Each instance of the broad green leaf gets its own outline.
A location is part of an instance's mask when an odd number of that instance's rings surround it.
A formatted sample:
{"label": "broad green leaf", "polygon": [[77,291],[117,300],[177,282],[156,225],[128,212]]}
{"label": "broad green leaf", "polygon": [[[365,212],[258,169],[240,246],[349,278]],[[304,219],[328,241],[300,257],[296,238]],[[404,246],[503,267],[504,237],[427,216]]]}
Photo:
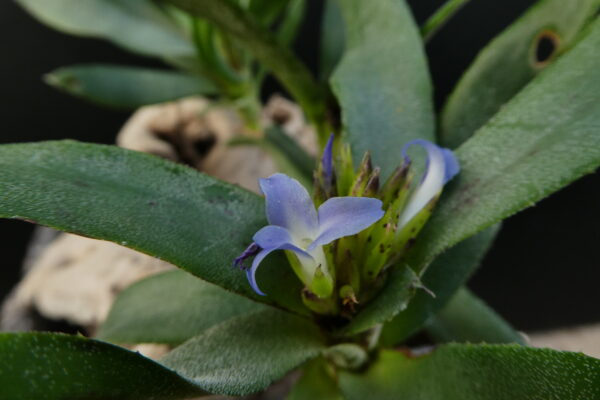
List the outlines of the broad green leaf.
{"label": "broad green leaf", "polygon": [[231,319],[211,328],[177,348],[163,358],[161,362],[191,380],[200,383],[213,393],[232,395],[245,395],[263,390],[290,371],[306,361],[317,357],[325,348],[325,340],[317,326],[307,319],[302,318],[276,310],[265,310]]}
{"label": "broad green leaf", "polygon": [[321,23],[321,36],[319,46],[319,78],[324,81],[328,80],[343,55],[345,42],[345,38],[344,23],[340,8],[338,4],[335,0],[325,0],[323,7],[323,13]]}
{"label": "broad green leaf", "polygon": [[420,235],[410,256],[409,262],[419,273],[439,254],[460,241],[529,206],[580,177],[595,170],[600,164],[600,136],[598,132],[598,116],[600,112],[600,58],[597,53],[600,46],[600,22],[596,21],[575,48],[551,65],[537,77],[455,153],[461,165],[461,172],[453,182],[448,185],[436,210]]}
{"label": "broad green leaf", "polygon": [[537,349],[514,345],[465,345],[453,344],[439,347],[429,354],[418,356],[411,356],[399,351],[386,350],[381,352],[371,367],[363,374],[340,372],[340,385],[348,400],[376,399],[381,400],[536,400],[588,400],[600,398],[600,360],[578,353],[562,352],[546,349]]}
{"label": "broad green leaf", "polygon": [[[487,45],[480,53],[461,79],[446,103],[441,118],[441,143],[454,148],[461,144],[496,113],[503,104],[507,102],[559,54],[571,47],[578,37],[578,33],[582,28],[598,11],[600,0],[540,0],[530,10]],[[546,43],[541,44],[551,51],[554,40],[554,50],[546,62],[536,62],[536,49],[540,35],[545,32]]]}
{"label": "broad green leaf", "polygon": [[[195,16],[208,20],[222,30],[238,40],[240,44],[249,50],[282,84],[299,103],[310,120],[319,124],[323,122],[325,117],[325,91],[317,83],[307,68],[294,54],[289,48],[285,46],[266,28],[260,24],[247,12],[231,1],[215,0],[164,0]],[[322,142],[326,141],[328,133],[320,131]]]}
{"label": "broad green leaf", "polygon": [[461,288],[439,313],[432,319],[427,328],[429,335],[437,342],[463,342],[510,343],[525,344],[523,337],[518,333],[494,311],[467,289]]}
{"label": "broad green leaf", "polygon": [[384,325],[380,342],[385,346],[392,346],[404,340],[421,329],[427,320],[433,316],[451,299],[453,295],[467,280],[470,275],[478,266],[496,236],[499,227],[495,226],[462,242],[445,252],[432,263],[423,277],[422,284],[428,289],[435,294],[435,298],[425,291],[418,291],[405,310],[400,312],[395,318]]}
{"label": "broad green leaf", "polygon": [[29,400],[36,399],[53,400],[76,399],[162,399],[185,399],[206,394],[202,389],[161,365],[137,353],[112,345],[78,336],[44,333],[0,333],[0,399]]}
{"label": "broad green leaf", "polygon": [[45,76],[46,82],[75,96],[106,106],[134,109],[146,105],[176,100],[187,96],[217,94],[217,89],[213,83],[200,76],[192,76],[172,71],[100,64],[91,64],[62,67]]}
{"label": "broad green leaf", "polygon": [[389,273],[386,283],[375,298],[365,305],[355,317],[344,327],[337,333],[344,336],[353,335],[367,330],[378,324],[389,320],[406,308],[409,302],[414,295],[414,289],[419,285],[419,280],[411,269],[404,267],[393,270]]}
{"label": "broad green leaf", "polygon": [[119,295],[98,334],[98,339],[119,343],[162,343],[174,345],[180,344],[207,329],[231,318],[264,309],[264,307],[245,298],[226,291],[219,287],[200,280],[183,271],[172,271],[145,279],[131,286]]}
{"label": "broad green leaf", "polygon": [[15,0],[25,9],[42,22],[56,29],[69,34],[106,39],[128,50],[145,55],[158,57],[173,61],[181,59],[190,59],[194,57],[195,51],[193,44],[188,40],[184,31],[178,26],[150,0]]}
{"label": "broad green leaf", "polygon": [[108,240],[167,261],[203,279],[250,298],[301,312],[305,310],[300,297],[301,286],[281,254],[270,256],[258,272],[258,283],[269,296],[259,296],[250,288],[244,272],[232,267],[233,260],[251,243],[253,234],[267,223],[264,214],[264,201],[256,195],[183,166],[149,155],[112,146],[88,144],[69,141],[0,145],[0,217],[25,219],[58,229],[98,239]]}
{"label": "broad green leaf", "polygon": [[434,119],[432,101],[432,91],[428,68],[419,31],[413,20],[409,9],[403,0],[382,0],[376,1],[350,0],[339,1],[346,28],[346,48],[342,59],[333,73],[331,83],[342,110],[342,120],[355,160],[361,160],[364,151],[371,151],[374,163],[382,168],[382,176],[387,176],[401,161],[401,148],[409,140],[419,138],[434,141]]}
{"label": "broad green leaf", "polygon": [[286,398],[286,400],[345,400],[340,392],[335,374],[335,370],[322,358],[317,358],[307,363],[302,369],[302,374]]}

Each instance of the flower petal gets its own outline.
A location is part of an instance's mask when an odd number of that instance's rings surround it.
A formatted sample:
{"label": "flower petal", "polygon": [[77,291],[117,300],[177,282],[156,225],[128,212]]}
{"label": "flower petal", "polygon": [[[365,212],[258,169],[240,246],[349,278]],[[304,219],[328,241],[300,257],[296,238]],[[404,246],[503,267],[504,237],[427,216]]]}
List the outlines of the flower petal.
{"label": "flower petal", "polygon": [[310,257],[310,255],[300,247],[302,243],[295,242],[291,234],[287,229],[274,225],[269,225],[260,229],[253,237],[254,242],[263,249],[281,249],[292,250],[294,251]]}
{"label": "flower petal", "polygon": [[413,145],[419,145],[427,151],[427,160],[426,169],[419,187],[413,192],[399,221],[399,227],[403,226],[408,222],[436,196],[440,193],[445,183],[457,174],[460,170],[459,164],[451,151],[440,147],[428,141],[422,139],[418,139],[410,142],[405,145],[402,151],[403,156],[408,159],[407,152],[408,148]]}
{"label": "flower petal", "polygon": [[363,197],[335,197],[328,200],[320,206],[318,211],[319,223],[319,235],[307,249],[310,253],[316,246],[327,244],[339,238],[355,234],[365,229],[383,217],[382,202],[378,199]]}
{"label": "flower petal", "polygon": [[333,132],[330,136],[328,141],[324,149],[322,156],[321,161],[325,183],[330,186],[332,184],[333,172],[333,153],[332,155],[333,149],[334,136]]}
{"label": "flower petal", "polygon": [[257,245],[263,248],[256,256],[253,261],[252,266],[247,271],[247,277],[252,288],[260,295],[267,295],[258,288],[255,275],[258,267],[264,258],[273,251],[278,250],[290,250],[295,252],[301,260],[308,258],[312,261],[312,256],[308,253],[294,244],[292,236],[288,230],[279,226],[271,225],[262,228],[254,235],[253,239]]}
{"label": "flower petal", "polygon": [[260,179],[260,186],[262,191],[266,197],[266,211],[268,220],[271,225],[276,225],[287,229],[296,240],[301,240],[307,238],[311,239],[315,237],[318,231],[318,225],[317,214],[312,201],[307,191],[298,181],[278,172],[267,179]]}
{"label": "flower petal", "polygon": [[264,249],[258,253],[254,259],[251,267],[246,272],[248,280],[250,285],[256,293],[262,296],[266,296],[266,294],[260,290],[256,281],[256,272],[258,267],[265,257],[277,248],[273,248],[271,249]]}
{"label": "flower petal", "polygon": [[234,267],[236,267],[240,269],[245,269],[244,262],[245,260],[258,254],[258,252],[262,249],[254,242],[247,247],[241,255],[234,259],[234,264],[233,262]]}

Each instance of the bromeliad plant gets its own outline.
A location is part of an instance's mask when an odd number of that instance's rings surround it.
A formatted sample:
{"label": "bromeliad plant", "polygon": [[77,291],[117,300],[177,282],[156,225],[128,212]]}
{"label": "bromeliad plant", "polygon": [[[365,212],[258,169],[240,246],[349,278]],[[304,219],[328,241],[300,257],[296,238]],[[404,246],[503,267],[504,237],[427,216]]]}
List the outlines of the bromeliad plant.
{"label": "bromeliad plant", "polygon": [[[600,397],[600,361],[580,354],[530,348],[508,324],[462,286],[496,236],[501,221],[600,166],[600,75],[598,0],[542,0],[483,49],[457,85],[437,119],[434,113],[423,43],[464,1],[449,1],[419,32],[404,1],[327,0],[324,11],[321,83],[314,79],[279,34],[290,14],[276,13],[302,2],[286,1],[171,0],[167,2],[103,0],[18,0],[43,21],[76,34],[100,36],[145,54],[158,55],[199,79],[213,79],[222,98],[238,99],[248,86],[255,97],[265,70],[274,75],[300,104],[317,131],[324,150],[310,189],[282,173],[260,180],[264,198],[173,163],[150,156],[113,147],[65,141],[0,146],[0,216],[33,221],[62,230],[112,241],[168,261],[182,269],[145,279],[122,292],[96,339],[47,333],[1,333],[0,399],[132,398],[178,399],[215,393],[238,396],[262,391],[293,370],[302,370],[287,399],[314,399],[592,399]],[[87,98],[97,90],[117,100],[143,95],[157,86],[176,87],[175,82],[155,76],[148,84],[137,71],[116,80],[97,69],[91,86],[81,74],[75,86]],[[122,344],[159,343],[171,345],[172,351],[156,362],[107,342]],[[418,352],[405,346],[406,339],[424,330],[436,345]],[[241,114],[254,115],[255,106],[238,108]],[[549,53],[540,52],[540,45],[552,45]]]}

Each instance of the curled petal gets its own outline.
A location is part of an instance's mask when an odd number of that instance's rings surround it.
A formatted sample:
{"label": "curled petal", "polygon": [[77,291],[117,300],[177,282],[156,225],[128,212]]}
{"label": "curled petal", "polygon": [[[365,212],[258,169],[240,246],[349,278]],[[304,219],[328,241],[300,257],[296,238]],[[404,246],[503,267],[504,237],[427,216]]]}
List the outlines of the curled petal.
{"label": "curled petal", "polygon": [[427,151],[427,157],[426,170],[419,186],[411,196],[399,221],[399,226],[402,227],[408,222],[436,196],[440,193],[445,183],[457,174],[460,169],[457,161],[453,154],[450,150],[440,147],[426,140],[418,139],[410,142],[405,145],[402,151],[404,158],[408,159],[407,152],[408,148],[413,145],[419,145]]}
{"label": "curled petal", "polygon": [[258,267],[265,257],[269,254],[276,249],[264,249],[258,253],[253,261],[252,266],[246,272],[249,283],[253,290],[258,294],[262,296],[266,296],[266,293],[262,292],[259,287],[256,281],[256,271]]}
{"label": "curled petal", "polygon": [[256,233],[253,238],[257,245],[263,248],[256,256],[253,261],[252,266],[247,271],[247,277],[251,286],[257,294],[264,296],[266,294],[260,290],[256,281],[256,271],[260,264],[267,255],[276,250],[289,250],[294,251],[298,255],[300,259],[308,259],[312,260],[312,256],[295,244],[289,231],[279,226],[270,225],[263,228]]}
{"label": "curled petal", "polygon": [[262,191],[266,197],[266,211],[268,220],[271,225],[276,225],[287,229],[293,237],[299,240],[305,238],[312,238],[316,236],[318,229],[318,225],[317,214],[312,201],[307,191],[298,181],[278,172],[267,179],[260,179],[260,186]]}
{"label": "curled petal", "polygon": [[238,268],[243,269],[245,269],[244,262],[247,259],[251,257],[256,255],[262,249],[257,244],[253,242],[247,247],[241,255],[236,258],[235,259],[233,265]]}
{"label": "curled petal", "polygon": [[309,254],[300,247],[301,243],[296,242],[288,230],[279,226],[272,225],[268,225],[259,230],[253,237],[253,239],[257,245],[265,249],[279,249],[292,250],[298,253],[309,256]]}
{"label": "curled petal", "polygon": [[445,184],[460,172],[460,167],[458,161],[454,155],[452,151],[446,148],[441,148],[442,152],[444,156],[445,168],[444,184]]}
{"label": "curled petal", "polygon": [[307,250],[310,252],[317,246],[324,245],[342,237],[355,234],[365,229],[383,217],[382,202],[378,199],[363,197],[335,197],[328,200],[320,206],[318,211],[319,225],[319,234],[315,240],[311,243]]}

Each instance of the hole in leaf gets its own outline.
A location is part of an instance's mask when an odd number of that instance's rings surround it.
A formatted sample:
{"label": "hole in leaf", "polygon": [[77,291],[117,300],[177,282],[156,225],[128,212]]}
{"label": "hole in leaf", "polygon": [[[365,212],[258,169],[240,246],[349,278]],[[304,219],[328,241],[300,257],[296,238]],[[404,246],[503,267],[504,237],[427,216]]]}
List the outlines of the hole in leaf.
{"label": "hole in leaf", "polygon": [[539,69],[544,67],[554,59],[560,44],[560,38],[554,31],[546,30],[538,34],[534,40],[532,52],[532,63],[534,67]]}

